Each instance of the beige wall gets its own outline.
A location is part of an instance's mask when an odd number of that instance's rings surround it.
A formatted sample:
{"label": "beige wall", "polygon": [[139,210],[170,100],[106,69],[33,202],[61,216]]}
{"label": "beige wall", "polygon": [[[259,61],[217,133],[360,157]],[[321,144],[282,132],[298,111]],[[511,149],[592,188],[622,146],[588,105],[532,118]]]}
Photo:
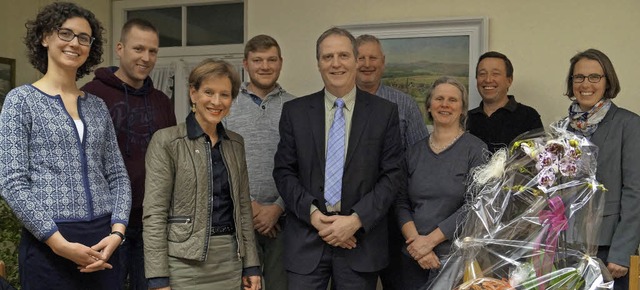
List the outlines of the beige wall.
{"label": "beige wall", "polygon": [[[640,26],[640,2],[636,0],[604,1],[600,0],[565,1],[549,0],[527,1],[499,0],[319,0],[247,0],[248,37],[261,33],[270,34],[278,40],[283,48],[284,66],[280,82],[289,91],[297,95],[303,95],[320,89],[322,84],[315,62],[315,41],[319,34],[330,26],[365,23],[413,21],[456,17],[485,16],[489,18],[489,49],[501,51],[510,57],[515,67],[514,82],[510,91],[518,100],[537,108],[546,125],[565,115],[569,102],[563,95],[563,84],[567,71],[569,58],[578,51],[591,47],[599,48],[609,55],[617,69],[623,90],[615,103],[640,113],[640,101],[635,100],[635,93],[640,91],[640,82],[635,79],[639,76],[640,58],[634,52],[640,45],[636,31]],[[24,21],[33,17],[40,7],[53,1],[49,0],[24,0],[18,1],[2,0],[4,9],[0,10],[0,18],[6,23],[0,26],[0,35],[4,36],[0,44],[0,56],[17,59],[17,84],[34,82],[38,75],[24,57],[24,46],[21,42],[24,35]],[[111,24],[111,0],[81,0],[75,2],[92,10],[108,29]],[[105,66],[109,63],[112,47],[105,48]]]}
{"label": "beige wall", "polygon": [[640,66],[640,58],[636,52],[640,44],[636,31],[640,26],[640,1],[634,0],[609,1],[595,0],[568,1],[548,0],[529,1],[497,0],[326,0],[319,1],[297,0],[248,0],[248,37],[261,33],[270,34],[278,40],[283,49],[284,65],[280,81],[285,88],[296,95],[302,95],[319,90],[323,86],[315,64],[315,39],[326,29],[333,25],[385,22],[417,21],[431,19],[472,16],[485,16],[489,18],[489,49],[500,51],[509,56],[515,66],[514,81],[510,91],[520,101],[537,108],[543,118],[543,123],[548,124],[565,115],[569,102],[563,95],[563,83],[567,73],[569,58],[578,51],[593,47],[603,50],[612,60],[621,81],[622,91],[616,103],[640,114],[640,102],[635,99],[636,93],[640,93],[640,83],[637,79]]}

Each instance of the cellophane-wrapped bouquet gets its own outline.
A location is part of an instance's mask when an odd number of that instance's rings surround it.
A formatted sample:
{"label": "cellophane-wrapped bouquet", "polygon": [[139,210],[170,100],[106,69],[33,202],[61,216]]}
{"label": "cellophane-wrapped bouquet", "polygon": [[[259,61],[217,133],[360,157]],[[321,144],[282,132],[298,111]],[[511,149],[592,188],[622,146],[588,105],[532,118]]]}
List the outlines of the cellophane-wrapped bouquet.
{"label": "cellophane-wrapped bouquet", "polygon": [[613,289],[612,279],[603,263],[595,257],[597,250],[596,244],[603,210],[605,189],[595,179],[597,148],[586,139],[565,130],[565,123],[551,125],[550,132],[522,136],[509,147],[496,152],[487,164],[474,170],[468,189],[473,193],[468,203],[468,213],[448,259],[431,285],[425,285],[425,289],[446,290],[450,289],[461,290],[503,289],[542,290]]}

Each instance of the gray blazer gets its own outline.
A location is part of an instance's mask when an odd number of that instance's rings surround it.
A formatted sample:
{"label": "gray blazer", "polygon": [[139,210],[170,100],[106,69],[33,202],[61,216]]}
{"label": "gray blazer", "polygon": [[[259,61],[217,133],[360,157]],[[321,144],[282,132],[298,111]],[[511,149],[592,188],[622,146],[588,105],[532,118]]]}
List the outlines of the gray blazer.
{"label": "gray blazer", "polygon": [[591,142],[598,146],[597,168],[596,179],[604,185],[607,190],[605,194],[605,205],[600,233],[597,244],[610,246],[607,262],[611,262],[622,266],[629,267],[629,258],[636,250],[640,242],[640,117],[634,113],[618,107],[613,102],[609,110],[591,138]]}

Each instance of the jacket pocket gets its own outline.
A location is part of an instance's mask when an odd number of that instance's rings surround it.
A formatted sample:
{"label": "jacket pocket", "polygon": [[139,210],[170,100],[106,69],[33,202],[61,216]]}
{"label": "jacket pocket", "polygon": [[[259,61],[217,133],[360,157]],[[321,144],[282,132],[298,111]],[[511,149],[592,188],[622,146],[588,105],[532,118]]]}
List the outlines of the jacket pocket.
{"label": "jacket pocket", "polygon": [[167,240],[174,242],[183,242],[187,240],[192,234],[193,230],[193,217],[189,216],[169,216],[167,222],[167,228],[168,235]]}

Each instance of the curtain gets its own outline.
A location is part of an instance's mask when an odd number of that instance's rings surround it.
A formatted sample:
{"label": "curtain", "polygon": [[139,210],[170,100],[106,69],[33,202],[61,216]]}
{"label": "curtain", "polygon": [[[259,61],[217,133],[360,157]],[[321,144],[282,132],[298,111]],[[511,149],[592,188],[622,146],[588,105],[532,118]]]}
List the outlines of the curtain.
{"label": "curtain", "polygon": [[175,99],[174,90],[175,92],[175,76],[176,66],[174,62],[166,64],[157,64],[151,72],[150,77],[152,80],[155,88],[163,92],[168,96],[169,96],[173,102]]}

